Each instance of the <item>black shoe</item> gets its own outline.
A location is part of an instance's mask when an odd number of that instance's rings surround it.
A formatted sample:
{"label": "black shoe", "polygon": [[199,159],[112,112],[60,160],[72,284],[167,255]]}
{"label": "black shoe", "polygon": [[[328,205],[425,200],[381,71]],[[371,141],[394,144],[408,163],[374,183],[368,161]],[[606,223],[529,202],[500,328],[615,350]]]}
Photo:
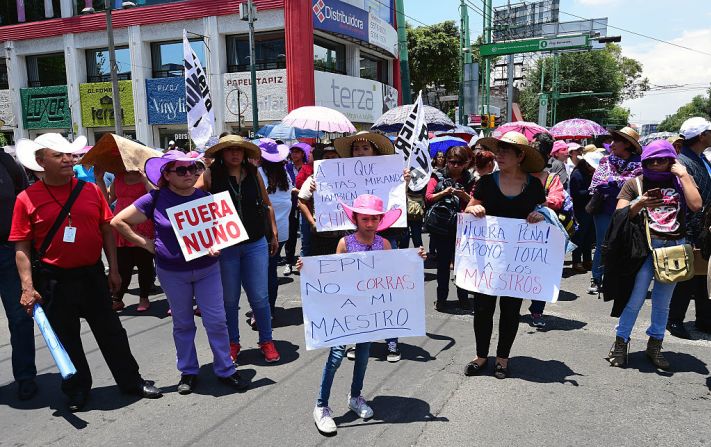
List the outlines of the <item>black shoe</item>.
{"label": "black shoe", "polygon": [[711,323],[701,323],[697,321],[695,324],[695,329],[703,333],[707,334],[711,334]]}
{"label": "black shoe", "polygon": [[182,375],[177,388],[178,393],[182,395],[186,395],[193,392],[197,384],[197,375]]}
{"label": "black shoe", "polygon": [[689,340],[693,339],[689,332],[687,330],[682,322],[668,322],[666,327],[670,334],[676,337]]}
{"label": "black shoe", "polygon": [[241,377],[237,371],[234,374],[228,377],[220,377],[219,380],[223,383],[232,387],[240,391],[246,390],[250,385],[249,381]]}
{"label": "black shoe", "polygon": [[30,379],[26,380],[20,380],[18,383],[18,399],[23,401],[28,400],[34,397],[38,390],[38,388],[34,379]]}
{"label": "black shoe", "polygon": [[465,376],[472,376],[479,375],[486,367],[488,363],[488,359],[480,365],[473,361],[469,362],[465,367],[464,372]]}
{"label": "black shoe", "polygon": [[509,369],[507,365],[507,367],[503,367],[502,365],[497,363],[495,367],[495,371],[494,376],[498,379],[504,379],[508,377],[509,375]]}
{"label": "black shoe", "polygon": [[89,391],[78,391],[69,396],[68,407],[69,412],[78,412],[82,410],[86,404],[89,397]]}
{"label": "black shoe", "polygon": [[140,385],[136,393],[138,395],[144,398],[151,399],[156,399],[162,397],[162,393],[160,389],[154,386],[153,382],[148,381],[144,381],[142,385]]}
{"label": "black shoe", "polygon": [[463,298],[465,299],[459,299],[459,305],[460,309],[467,311],[470,311],[472,308],[471,304],[468,298]]}
{"label": "black shoe", "polygon": [[439,301],[435,301],[434,306],[435,310],[439,312],[440,312],[444,311],[445,307],[445,301],[441,301],[437,300]]}

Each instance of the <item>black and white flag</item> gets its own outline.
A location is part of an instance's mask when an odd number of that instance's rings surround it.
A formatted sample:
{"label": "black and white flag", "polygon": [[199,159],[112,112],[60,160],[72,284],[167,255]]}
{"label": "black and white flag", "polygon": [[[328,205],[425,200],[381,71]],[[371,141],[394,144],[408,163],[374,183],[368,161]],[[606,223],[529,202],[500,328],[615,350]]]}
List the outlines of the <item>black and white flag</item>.
{"label": "black and white flag", "polygon": [[213,133],[215,123],[214,110],[208,85],[207,75],[200,62],[196,54],[191,47],[187,37],[187,33],[183,29],[183,38],[186,96],[188,128],[191,138],[199,149],[203,148]]}
{"label": "black and white flag", "polygon": [[414,191],[418,191],[426,187],[431,177],[432,171],[431,159],[429,151],[429,141],[424,109],[420,92],[402,128],[398,134],[394,144],[397,153],[402,154],[405,161],[405,167],[409,168],[411,179],[409,184],[409,188]]}

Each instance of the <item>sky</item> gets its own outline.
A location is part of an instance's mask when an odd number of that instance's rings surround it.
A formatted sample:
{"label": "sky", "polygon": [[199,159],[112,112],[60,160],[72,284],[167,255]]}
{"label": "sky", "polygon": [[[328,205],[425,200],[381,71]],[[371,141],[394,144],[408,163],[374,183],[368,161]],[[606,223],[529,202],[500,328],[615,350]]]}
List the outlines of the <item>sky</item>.
{"label": "sky", "polygon": [[[624,56],[632,57],[642,62],[644,75],[652,84],[661,86],[684,85],[688,87],[647,92],[643,98],[627,101],[623,105],[631,110],[631,122],[641,124],[659,122],[692,99],[695,95],[704,94],[711,82],[711,0],[560,0],[560,22],[580,20],[566,13],[588,18],[608,17],[608,36],[615,35],[623,36],[621,44]],[[437,8],[431,8],[432,0],[405,0],[405,13],[413,25],[432,24],[447,20],[459,20],[459,0],[437,0]],[[482,33],[482,17],[470,7],[470,32],[472,39]],[[637,33],[700,51],[707,54],[702,54],[633,34]],[[493,0],[494,7],[508,4],[505,0]],[[483,0],[469,0],[481,8]],[[612,29],[613,25],[624,30]]]}

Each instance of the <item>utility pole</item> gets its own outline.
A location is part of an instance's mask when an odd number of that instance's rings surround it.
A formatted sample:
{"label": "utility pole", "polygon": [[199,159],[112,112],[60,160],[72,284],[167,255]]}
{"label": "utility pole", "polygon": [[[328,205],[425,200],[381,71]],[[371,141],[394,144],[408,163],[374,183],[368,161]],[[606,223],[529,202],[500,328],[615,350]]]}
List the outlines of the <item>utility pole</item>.
{"label": "utility pole", "polygon": [[464,125],[466,124],[465,117],[465,96],[464,92],[465,74],[465,68],[472,60],[469,37],[469,25],[468,8],[464,0],[461,0],[460,5],[460,76],[458,104],[458,120],[459,124]]}
{"label": "utility pole", "polygon": [[[514,54],[508,55],[507,68],[507,103],[506,122],[512,122],[513,91],[514,67]],[[510,0],[508,2],[508,13],[510,18],[511,12],[511,5]]]}
{"label": "utility pole", "polygon": [[[483,24],[484,44],[491,44],[492,34],[492,0],[483,0]],[[484,57],[484,75],[482,78],[484,83],[482,87],[484,99],[483,103],[486,108],[486,115],[489,115],[490,107],[490,83],[491,61],[489,57]]]}
{"label": "utility pole", "polygon": [[256,20],[256,9],[253,3],[253,0],[248,0],[248,12],[249,34],[250,58],[251,83],[252,103],[252,114],[253,130],[255,137],[259,128],[258,110],[257,89],[255,51],[254,21]]}
{"label": "utility pole", "polygon": [[411,104],[412,102],[410,80],[409,61],[407,39],[407,33],[404,9],[404,0],[397,0],[396,6],[398,41],[398,48],[400,65],[402,104]]}
{"label": "utility pole", "polygon": [[120,136],[123,136],[122,119],[123,119],[120,101],[120,96],[117,71],[116,55],[114,45],[114,39],[112,23],[112,9],[111,0],[105,0],[106,17],[108,41],[108,45],[110,68],[110,74],[112,86],[113,107],[115,126],[115,133]]}

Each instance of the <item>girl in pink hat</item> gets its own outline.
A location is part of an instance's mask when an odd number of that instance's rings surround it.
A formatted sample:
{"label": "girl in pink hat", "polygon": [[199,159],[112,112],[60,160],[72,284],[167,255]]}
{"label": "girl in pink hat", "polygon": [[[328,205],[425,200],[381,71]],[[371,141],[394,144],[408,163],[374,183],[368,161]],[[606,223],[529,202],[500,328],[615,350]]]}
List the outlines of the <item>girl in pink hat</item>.
{"label": "girl in pink hat", "polygon": [[[394,208],[384,212],[383,200],[373,195],[363,194],[355,199],[352,207],[340,202],[348,218],[356,227],[355,232],[340,239],[336,252],[338,254],[378,250],[388,250],[392,248],[388,240],[375,234],[388,228],[396,222],[402,213],[401,209]],[[329,356],[324,367],[319,393],[313,413],[314,420],[319,431],[326,434],[335,433],[337,429],[329,404],[330,391],[336,372],[345,356],[346,346],[331,347]],[[359,417],[365,419],[373,417],[373,411],[361,394],[370,350],[370,342],[356,344],[355,351],[354,371],[348,401],[349,408]],[[300,270],[303,264],[300,259],[295,266]],[[424,260],[425,254],[421,247],[420,255]]]}

